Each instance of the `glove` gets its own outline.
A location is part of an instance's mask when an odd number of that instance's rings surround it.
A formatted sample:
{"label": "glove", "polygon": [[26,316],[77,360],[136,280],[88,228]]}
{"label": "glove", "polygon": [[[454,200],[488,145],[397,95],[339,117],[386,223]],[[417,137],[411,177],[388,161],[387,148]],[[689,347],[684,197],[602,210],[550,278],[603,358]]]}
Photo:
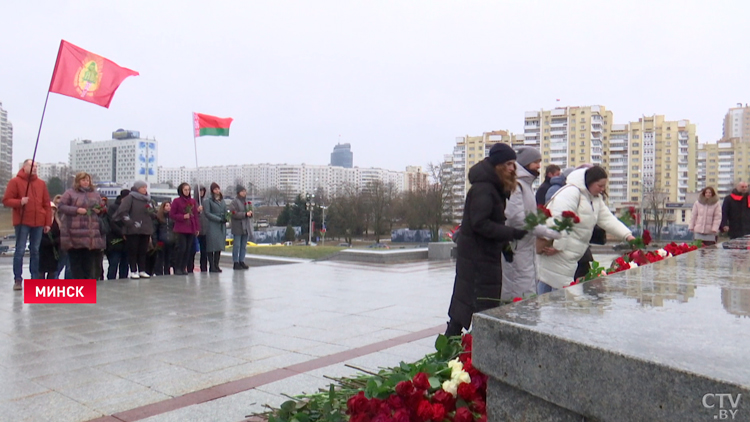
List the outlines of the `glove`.
{"label": "glove", "polygon": [[513,237],[515,240],[519,240],[521,239],[528,234],[528,231],[524,230],[516,229],[514,229],[513,233]]}
{"label": "glove", "polygon": [[561,237],[561,233],[551,229],[545,225],[538,225],[532,231],[533,235],[540,238],[549,239],[558,239]]}

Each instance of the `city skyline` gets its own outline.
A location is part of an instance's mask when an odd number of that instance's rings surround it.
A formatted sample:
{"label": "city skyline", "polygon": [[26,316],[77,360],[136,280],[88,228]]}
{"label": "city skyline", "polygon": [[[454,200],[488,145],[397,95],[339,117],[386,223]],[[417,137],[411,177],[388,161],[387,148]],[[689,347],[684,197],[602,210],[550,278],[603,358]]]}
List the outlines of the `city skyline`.
{"label": "city skyline", "polygon": [[[457,135],[502,129],[521,132],[520,117],[526,111],[559,106],[606,104],[628,122],[654,113],[691,120],[702,143],[720,139],[726,109],[747,100],[749,57],[735,53],[744,47],[743,20],[750,5],[739,1],[730,2],[731,13],[713,4],[633,2],[622,4],[587,1],[560,3],[463,4],[424,2],[362,5],[342,2],[247,4],[217,2],[207,9],[196,2],[106,3],[81,0],[72,2],[12,3],[4,9],[7,19],[0,32],[6,41],[0,47],[5,62],[24,64],[0,68],[0,99],[12,117],[16,144],[13,163],[32,155],[44,98],[60,39],[64,39],[140,72],[141,76],[125,81],[108,110],[51,94],[40,141],[39,162],[54,161],[72,138],[93,139],[114,127],[138,127],[147,137],[155,137],[172,152],[161,160],[170,167],[193,163],[190,115],[194,111],[235,118],[230,138],[199,140],[199,151],[206,166],[247,162],[325,162],[333,142],[356,144],[359,166],[402,168],[412,163],[438,163]],[[211,50],[211,60],[201,60],[195,52]],[[80,16],[97,16],[79,26]]]}

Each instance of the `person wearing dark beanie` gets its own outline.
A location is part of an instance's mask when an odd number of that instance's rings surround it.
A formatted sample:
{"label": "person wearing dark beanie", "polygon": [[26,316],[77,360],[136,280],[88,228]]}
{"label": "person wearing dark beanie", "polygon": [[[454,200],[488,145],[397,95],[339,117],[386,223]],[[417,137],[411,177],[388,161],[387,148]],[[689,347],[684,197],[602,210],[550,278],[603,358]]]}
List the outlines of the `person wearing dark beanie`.
{"label": "person wearing dark beanie", "polygon": [[446,336],[455,336],[461,334],[462,329],[468,329],[474,313],[498,306],[502,287],[502,268],[501,257],[504,253],[507,259],[512,260],[512,252],[506,249],[512,241],[521,239],[527,234],[526,230],[515,229],[505,224],[506,218],[505,214],[506,202],[516,187],[516,153],[508,144],[498,143],[492,147],[488,156],[470,169],[468,177],[471,186],[466,197],[461,227],[454,239],[457,244],[458,254],[453,292],[448,313],[450,319],[447,325]]}

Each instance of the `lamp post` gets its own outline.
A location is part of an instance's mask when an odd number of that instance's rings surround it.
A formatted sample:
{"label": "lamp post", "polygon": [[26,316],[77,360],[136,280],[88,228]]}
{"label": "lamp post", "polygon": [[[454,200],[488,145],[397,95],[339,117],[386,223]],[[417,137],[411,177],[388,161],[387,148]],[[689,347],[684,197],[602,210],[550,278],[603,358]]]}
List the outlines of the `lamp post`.
{"label": "lamp post", "polygon": [[321,228],[322,238],[321,244],[324,245],[326,232],[325,219],[325,210],[328,208],[325,206],[321,206],[322,210],[322,226]]}
{"label": "lamp post", "polygon": [[309,234],[308,243],[309,247],[312,243],[312,223],[313,203],[315,195],[313,193],[312,195],[308,195],[308,201],[309,217],[308,236]]}

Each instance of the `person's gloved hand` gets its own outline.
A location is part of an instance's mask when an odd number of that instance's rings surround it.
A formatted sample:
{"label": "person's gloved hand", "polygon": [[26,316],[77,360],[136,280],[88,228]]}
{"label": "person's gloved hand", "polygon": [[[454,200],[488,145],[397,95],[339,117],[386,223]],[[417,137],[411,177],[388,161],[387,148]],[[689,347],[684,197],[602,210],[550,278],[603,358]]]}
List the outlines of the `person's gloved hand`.
{"label": "person's gloved hand", "polygon": [[561,237],[561,233],[554,230],[550,228],[545,225],[538,225],[532,230],[533,235],[540,238],[551,239],[558,239]]}
{"label": "person's gloved hand", "polygon": [[513,237],[515,240],[519,240],[521,239],[528,234],[528,231],[526,230],[514,229],[513,236]]}

